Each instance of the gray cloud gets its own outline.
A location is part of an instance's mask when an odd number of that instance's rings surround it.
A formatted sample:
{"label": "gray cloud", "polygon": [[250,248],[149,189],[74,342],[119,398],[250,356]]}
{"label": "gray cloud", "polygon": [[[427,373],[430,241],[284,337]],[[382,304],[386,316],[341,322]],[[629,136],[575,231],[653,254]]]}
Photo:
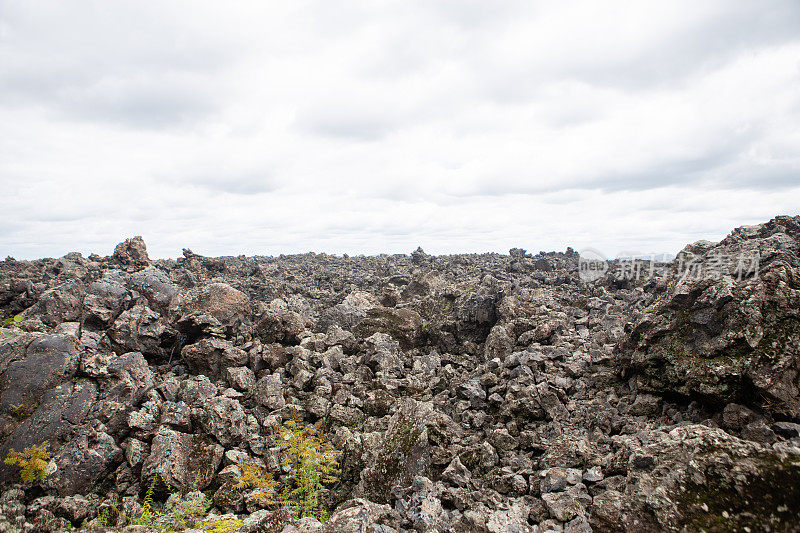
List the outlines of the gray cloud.
{"label": "gray cloud", "polygon": [[800,4],[792,0],[595,2],[590,0],[554,3],[415,0],[408,2],[243,2],[220,11],[219,4],[202,0],[154,3],[127,1],[111,3],[15,2],[0,0],[0,187],[10,199],[0,212],[0,256],[34,257],[71,251],[110,253],[121,238],[143,233],[154,256],[176,256],[184,246],[209,254],[276,253],[313,250],[350,253],[407,252],[421,245],[429,252],[536,249],[594,246],[612,256],[619,248],[675,252],[688,240],[723,237],[734,225],[756,222],[800,206]]}

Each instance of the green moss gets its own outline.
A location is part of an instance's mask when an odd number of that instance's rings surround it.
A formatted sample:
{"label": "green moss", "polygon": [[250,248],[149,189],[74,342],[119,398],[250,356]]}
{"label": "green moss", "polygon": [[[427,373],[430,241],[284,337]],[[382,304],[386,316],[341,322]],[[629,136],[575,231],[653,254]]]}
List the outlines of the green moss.
{"label": "green moss", "polygon": [[19,421],[23,421],[29,417],[38,407],[38,403],[26,404],[22,403],[24,404],[12,405],[10,411],[12,417]]}
{"label": "green moss", "polygon": [[390,491],[395,481],[403,475],[407,461],[412,455],[422,431],[413,420],[402,418],[391,433],[386,436],[376,462],[376,472],[379,477],[376,481],[375,494],[383,501],[388,501]]}

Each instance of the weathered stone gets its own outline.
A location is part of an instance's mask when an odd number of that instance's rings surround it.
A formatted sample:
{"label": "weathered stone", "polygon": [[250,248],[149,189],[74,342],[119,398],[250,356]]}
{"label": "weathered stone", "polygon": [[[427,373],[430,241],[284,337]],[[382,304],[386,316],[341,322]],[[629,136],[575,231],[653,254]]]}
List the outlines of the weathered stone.
{"label": "weathered stone", "polygon": [[141,236],[137,236],[127,239],[116,246],[114,252],[113,257],[123,265],[130,266],[142,266],[149,263],[149,258],[147,252],[145,243]]}
{"label": "weathered stone", "polygon": [[245,351],[233,346],[231,342],[225,340],[213,338],[205,338],[182,349],[181,356],[195,373],[202,373],[215,380],[225,376],[226,368],[231,367],[236,367],[244,365],[248,362],[248,356]]}
{"label": "weathered stone", "polygon": [[170,487],[180,490],[201,490],[206,488],[211,482],[221,462],[224,450],[220,445],[215,443],[207,436],[182,433],[162,426],[156,434],[151,445],[151,451],[142,468],[142,482],[148,485],[153,476],[159,475]]}

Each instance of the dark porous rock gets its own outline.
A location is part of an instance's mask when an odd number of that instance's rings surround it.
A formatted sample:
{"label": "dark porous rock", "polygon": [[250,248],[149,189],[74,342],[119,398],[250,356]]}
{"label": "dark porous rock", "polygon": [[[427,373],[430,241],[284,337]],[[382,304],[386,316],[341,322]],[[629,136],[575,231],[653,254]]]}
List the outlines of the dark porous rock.
{"label": "dark porous rock", "polygon": [[79,363],[78,342],[72,335],[20,334],[12,337],[0,340],[0,412],[8,412],[12,406],[29,404],[33,406],[38,403],[46,391],[72,377],[78,369]]}
{"label": "dark porous rock", "polygon": [[399,342],[403,350],[419,346],[422,339],[422,329],[423,321],[419,313],[411,309],[397,309],[378,306],[368,310],[365,317],[359,321],[353,330],[356,335],[366,339],[375,333],[381,332],[389,335]]}
{"label": "dark porous rock", "polygon": [[408,399],[403,401],[397,413],[393,415],[389,421],[387,429],[380,443],[362,473],[356,492],[374,502],[388,502],[392,489],[408,487],[416,475],[425,475],[430,465],[430,447],[428,441],[428,433],[425,421],[425,410],[418,402]]}
{"label": "dark porous rock", "polygon": [[174,313],[177,317],[177,323],[179,327],[190,339],[206,329],[213,331],[215,326],[225,330],[238,326],[250,316],[250,301],[246,294],[225,283],[213,283],[195,288],[180,294],[176,297]]}
{"label": "dark porous rock", "polygon": [[226,340],[214,338],[205,338],[193,344],[184,347],[180,355],[194,373],[201,373],[215,380],[225,376],[225,372],[228,367],[238,367],[248,362],[248,354],[242,349],[234,347],[232,343]]}
{"label": "dark porous rock", "polygon": [[46,291],[36,303],[21,314],[26,318],[36,318],[46,325],[54,327],[63,322],[71,322],[80,321],[82,313],[82,308],[86,292],[85,284],[80,280],[73,279]]}
{"label": "dark porous rock", "polygon": [[92,283],[88,285],[83,303],[84,307],[84,314],[83,319],[85,325],[99,329],[103,329],[107,327],[125,310],[130,306],[133,300],[131,293],[122,282],[109,279],[103,279]]}
{"label": "dark porous rock", "polygon": [[112,327],[108,331],[108,335],[116,352],[120,354],[127,352],[140,352],[146,356],[157,358],[164,358],[170,354],[175,338],[174,334],[167,321],[162,315],[148,307],[145,303],[140,301],[137,305],[122,313],[115,321]]}
{"label": "dark porous rock", "polygon": [[[800,371],[800,217],[778,217],[767,223],[738,229],[719,243],[686,248],[673,266],[669,279],[658,302],[638,320],[624,345],[628,368],[643,389],[666,394],[678,394],[723,405],[733,402],[756,407],[781,416],[800,418],[800,388],[797,381]],[[694,270],[680,267],[690,264]],[[696,277],[692,272],[706,273]]]}
{"label": "dark porous rock", "polygon": [[[720,243],[698,241],[670,263],[609,261],[593,281],[582,278],[576,251],[430,255],[422,253],[349,257],[324,254],[206,257],[187,251],[177,260],[150,260],[140,238],[121,244],[112,258],[72,253],[56,259],[0,261],[0,320],[12,319],[0,330],[0,460],[34,445],[47,447],[43,479],[21,484],[20,465],[0,463],[0,531],[59,531],[84,525],[108,532],[148,530],[145,498],[153,486],[151,512],[163,513],[158,527],[181,529],[176,521],[189,503],[212,502],[208,519],[243,520],[242,531],[286,533],[355,532],[504,533],[618,531],[798,531],[800,500],[800,217],[778,217],[762,225],[738,228]],[[280,428],[294,423],[311,459],[318,437],[331,447],[338,468],[316,490],[318,508],[295,512],[257,498],[252,486],[242,485],[242,461],[263,464],[282,492],[316,486],[298,479],[290,449],[299,449]],[[759,257],[757,271],[747,258]]]}
{"label": "dark porous rock", "polygon": [[61,495],[85,494],[90,492],[97,482],[114,469],[124,459],[124,452],[116,443],[113,437],[103,432],[86,428],[82,428],[68,444],[61,449],[53,459],[56,466],[55,472],[46,479],[45,486],[54,489]]}
{"label": "dark porous rock", "polygon": [[654,432],[648,437],[650,443],[641,450],[640,455],[653,458],[653,464],[644,471],[629,472],[625,493],[626,499],[623,523],[628,528],[708,530],[723,523],[725,530],[758,530],[760,525],[771,523],[777,527],[797,523],[797,504],[800,500],[800,448],[792,447],[775,448],[735,438],[721,430],[700,425],[677,427],[668,433]]}
{"label": "dark porous rock", "polygon": [[209,485],[221,464],[224,448],[206,436],[202,435],[182,433],[165,427],[160,427],[153,440],[150,454],[142,466],[142,482],[147,486],[155,475],[173,489],[185,491],[192,490],[203,490]]}
{"label": "dark porous rock", "polygon": [[171,280],[168,274],[162,270],[152,267],[150,267],[130,274],[127,278],[127,286],[131,289],[143,295],[147,300],[150,307],[163,313],[172,308],[179,294],[179,289]]}
{"label": "dark porous rock", "polygon": [[116,246],[112,257],[122,265],[127,266],[143,266],[149,264],[149,257],[146,248],[146,244],[141,236],[135,236],[135,237],[127,239]]}
{"label": "dark porous rock", "polygon": [[400,517],[397,512],[387,505],[377,504],[361,498],[345,502],[334,512],[324,524],[323,533],[344,533],[379,532],[390,533],[399,529],[400,523]]}

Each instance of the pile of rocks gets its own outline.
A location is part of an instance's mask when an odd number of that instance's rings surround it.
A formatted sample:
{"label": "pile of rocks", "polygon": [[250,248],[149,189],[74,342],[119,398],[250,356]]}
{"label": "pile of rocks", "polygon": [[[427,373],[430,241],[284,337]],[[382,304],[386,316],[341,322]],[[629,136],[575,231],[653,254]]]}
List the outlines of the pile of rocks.
{"label": "pile of rocks", "polygon": [[[22,315],[21,328],[0,340],[0,455],[46,441],[53,455],[53,472],[40,484],[20,485],[17,468],[1,465],[0,531],[58,531],[93,519],[114,502],[134,511],[154,478],[163,480],[171,492],[203,491],[213,497],[213,512],[246,518],[241,531],[414,531],[467,532],[717,530],[798,530],[800,514],[800,217],[779,217],[759,226],[738,229],[718,244],[701,242],[687,247],[671,268],[651,279],[621,285],[608,277],[589,284],[579,279],[577,253],[526,253],[431,256],[419,249],[410,255],[343,257],[320,254],[272,257],[203,257],[186,250],[179,260],[151,260],[140,237],[121,243],[110,257],[68,255],[58,259],[0,262],[0,308],[5,316]],[[297,520],[263,506],[248,490],[236,487],[239,460],[255,458],[280,477],[283,450],[273,441],[274,428],[295,414],[321,427],[340,454],[340,481],[326,489],[322,499],[333,514],[324,525],[311,518]],[[681,263],[710,264],[717,256],[759,253],[759,271],[742,277],[734,270],[703,277],[686,277]]]}

